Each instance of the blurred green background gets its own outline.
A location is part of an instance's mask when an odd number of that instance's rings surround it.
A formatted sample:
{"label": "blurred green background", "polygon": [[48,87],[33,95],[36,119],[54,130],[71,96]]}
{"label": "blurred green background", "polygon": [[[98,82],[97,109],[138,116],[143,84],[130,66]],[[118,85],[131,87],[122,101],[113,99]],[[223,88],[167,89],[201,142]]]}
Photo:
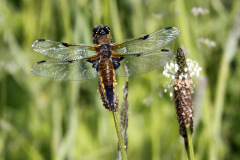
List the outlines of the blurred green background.
{"label": "blurred green background", "polygon": [[[187,52],[187,57],[197,61],[203,69],[198,78],[194,80],[196,86],[194,95],[195,125],[193,139],[196,160],[213,160],[228,159],[235,160],[240,159],[240,67],[239,35],[240,29],[240,0],[187,1],[181,0],[174,1],[152,0],[51,0],[0,0],[0,160],[45,160],[53,159],[60,160],[66,159],[91,160],[108,160],[116,159],[117,137],[111,113],[102,106],[100,95],[97,91],[98,87],[96,79],[78,82],[66,82],[38,76],[31,73],[30,68],[36,62],[47,58],[33,51],[31,45],[34,40],[42,38],[71,43],[91,43],[91,32],[93,27],[100,24],[108,25],[111,29],[114,42],[143,35],[170,26],[178,27],[181,31],[181,36],[175,41],[174,50],[179,46],[183,47]],[[129,84],[129,121],[128,136],[129,140],[128,151],[128,158],[132,160],[186,159],[183,140],[179,134],[174,104],[168,94],[163,92],[163,84],[168,80],[162,76],[162,69],[137,77],[131,77]],[[123,93],[122,88],[125,82],[125,77],[117,77],[117,90],[121,104]]]}

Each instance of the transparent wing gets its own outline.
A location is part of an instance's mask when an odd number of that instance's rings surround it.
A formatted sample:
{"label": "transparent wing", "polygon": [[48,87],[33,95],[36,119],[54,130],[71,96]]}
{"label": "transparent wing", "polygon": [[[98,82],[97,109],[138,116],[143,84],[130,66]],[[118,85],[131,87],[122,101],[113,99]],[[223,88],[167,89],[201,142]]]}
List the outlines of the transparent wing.
{"label": "transparent wing", "polygon": [[84,60],[69,61],[51,60],[37,62],[32,68],[31,71],[36,74],[41,76],[58,79],[61,80],[84,80],[93,78],[97,77],[97,71],[92,67],[92,63],[88,62],[84,59]]}
{"label": "transparent wing", "polygon": [[98,47],[97,45],[79,44],[70,44],[62,42],[53,41],[51,40],[39,39],[32,43],[33,50],[42,54],[49,57],[61,60],[65,60],[69,59],[76,60],[91,56],[96,55],[96,50]]}
{"label": "transparent wing", "polygon": [[122,42],[118,42],[113,44],[113,48],[115,52],[115,53],[124,54],[128,54],[133,53],[131,54],[142,53],[157,50],[158,50],[167,45],[174,40],[180,35],[180,31],[178,28],[174,27],[168,27],[163,29],[162,29],[150,34],[144,36],[139,38],[127,40]]}
{"label": "transparent wing", "polygon": [[145,53],[141,54],[132,54],[124,55],[124,59],[121,61],[120,62],[121,65],[120,66],[116,71],[116,75],[121,76],[127,76],[124,66],[126,65],[128,69],[128,72],[130,76],[134,76],[144,74],[148,72],[152,71],[161,67],[172,60],[173,60],[174,56],[173,52],[169,50],[165,49],[161,49],[163,50],[159,50]]}

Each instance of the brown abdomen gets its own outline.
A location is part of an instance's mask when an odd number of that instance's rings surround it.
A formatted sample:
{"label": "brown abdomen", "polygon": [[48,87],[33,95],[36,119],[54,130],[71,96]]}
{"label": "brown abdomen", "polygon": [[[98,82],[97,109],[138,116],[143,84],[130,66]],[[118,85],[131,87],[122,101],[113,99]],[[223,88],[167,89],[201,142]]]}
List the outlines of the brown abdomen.
{"label": "brown abdomen", "polygon": [[104,98],[103,102],[105,99],[109,105],[104,107],[107,107],[109,110],[114,111],[117,109],[114,107],[115,99],[114,101],[115,87],[115,78],[114,67],[111,58],[102,58],[99,63],[99,76],[101,84],[99,87],[102,87],[99,89],[103,91],[104,92],[100,92]]}

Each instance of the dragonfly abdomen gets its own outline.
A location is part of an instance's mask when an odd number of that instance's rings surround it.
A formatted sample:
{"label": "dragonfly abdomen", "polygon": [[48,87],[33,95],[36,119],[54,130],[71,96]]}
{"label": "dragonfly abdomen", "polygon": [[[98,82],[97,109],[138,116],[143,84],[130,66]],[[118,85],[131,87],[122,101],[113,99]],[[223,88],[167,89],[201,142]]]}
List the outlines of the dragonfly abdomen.
{"label": "dragonfly abdomen", "polygon": [[116,110],[115,103],[115,76],[113,63],[111,59],[112,58],[104,58],[100,60],[99,65],[99,70],[100,86],[99,84],[100,90],[99,88],[102,98],[103,102],[105,107],[112,111],[114,111]]}

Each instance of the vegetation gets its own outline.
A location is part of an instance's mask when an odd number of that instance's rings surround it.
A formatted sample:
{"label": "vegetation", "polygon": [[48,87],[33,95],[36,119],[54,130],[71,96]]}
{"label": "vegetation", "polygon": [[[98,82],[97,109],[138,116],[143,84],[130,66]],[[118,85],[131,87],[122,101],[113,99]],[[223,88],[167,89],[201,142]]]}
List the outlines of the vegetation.
{"label": "vegetation", "polygon": [[[39,160],[50,159],[109,160],[116,159],[118,141],[114,124],[112,114],[102,106],[100,94],[96,92],[99,84],[97,79],[82,81],[67,82],[38,76],[31,73],[31,65],[47,58],[33,51],[31,45],[34,40],[42,38],[71,43],[91,43],[91,31],[94,26],[101,24],[108,25],[111,29],[114,42],[143,35],[170,26],[178,27],[181,31],[181,35],[171,47],[176,51],[178,47],[184,48],[187,57],[197,61],[203,69],[198,79],[193,79],[196,86],[193,97],[193,103],[195,120],[194,125],[193,142],[195,159],[203,159],[216,160],[227,159],[236,160],[240,158],[240,98],[240,49],[239,45],[240,25],[240,0],[189,1],[183,0],[174,1],[144,0],[106,0],[102,1],[96,0],[67,1],[63,0],[37,0],[33,1],[27,0],[0,0],[0,160],[30,159]],[[128,144],[127,159],[140,160],[151,159],[155,160],[160,159],[187,159],[183,138],[179,134],[179,129],[174,104],[168,93],[164,93],[164,84],[167,80],[162,74],[162,69],[137,77],[129,77],[129,93],[128,97],[129,105]],[[117,77],[117,90],[121,105],[123,94],[122,88],[126,81],[125,77]]]}

